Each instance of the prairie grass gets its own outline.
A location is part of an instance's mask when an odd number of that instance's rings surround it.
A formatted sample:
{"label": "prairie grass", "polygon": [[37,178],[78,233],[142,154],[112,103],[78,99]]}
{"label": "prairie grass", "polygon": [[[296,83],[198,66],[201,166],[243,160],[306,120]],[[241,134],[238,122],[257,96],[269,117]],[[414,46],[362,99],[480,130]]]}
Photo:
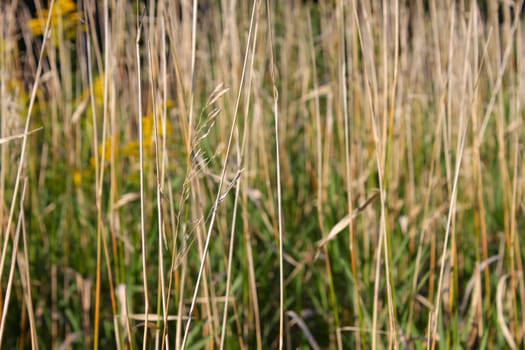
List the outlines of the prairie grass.
{"label": "prairie grass", "polygon": [[17,349],[202,349],[384,349],[522,348],[525,343],[525,281],[523,275],[525,193],[524,158],[525,43],[522,1],[348,1],[196,0],[192,1],[56,0],[28,2],[12,0],[0,4],[0,348]]}

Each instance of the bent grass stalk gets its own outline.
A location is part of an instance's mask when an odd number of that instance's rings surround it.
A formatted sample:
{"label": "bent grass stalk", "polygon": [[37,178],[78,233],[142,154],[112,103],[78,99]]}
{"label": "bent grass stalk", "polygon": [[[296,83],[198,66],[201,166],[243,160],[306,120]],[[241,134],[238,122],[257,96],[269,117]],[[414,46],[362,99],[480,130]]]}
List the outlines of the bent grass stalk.
{"label": "bent grass stalk", "polygon": [[143,21],[142,23],[143,18],[141,18],[137,26],[136,47],[137,76],[138,106],[139,143],[140,187],[140,217],[142,260],[142,273],[144,293],[144,321],[143,344],[143,349],[147,349],[147,333],[148,327],[149,305],[146,257],[147,253],[146,248],[145,216],[144,201],[145,194],[144,187],[144,143],[142,109],[141,68],[140,47],[140,43]]}
{"label": "bent grass stalk", "polygon": [[[232,224],[230,236],[230,242],[228,250],[226,288],[224,305],[223,310],[223,316],[219,349],[223,350],[225,342],[227,330],[227,324],[228,308],[230,295],[232,266],[236,227],[237,210],[239,202],[239,197],[241,186],[242,174],[237,181],[234,200],[234,207],[232,217]],[[245,163],[245,156],[244,152],[249,128],[248,113],[249,113],[252,79],[257,40],[257,35],[254,34],[251,57],[249,74],[246,91],[247,101],[245,102],[244,117],[244,127],[240,150],[239,145],[237,141],[237,150],[238,154],[237,161],[237,165],[240,170]],[[259,330],[257,333],[257,344],[259,350],[262,347]],[[255,19],[255,24],[254,33],[257,33],[258,29],[258,14]],[[259,315],[256,315],[256,323],[258,323]]]}
{"label": "bent grass stalk", "polygon": [[273,90],[273,104],[274,122],[275,134],[276,156],[277,194],[278,226],[279,250],[278,254],[279,258],[279,350],[283,349],[284,329],[284,283],[283,260],[283,232],[282,201],[281,180],[280,157],[279,119],[279,112],[278,103],[279,93],[276,85],[273,40],[273,31],[272,29],[273,23],[271,19],[271,11],[270,0],[267,0],[267,13],[270,49],[270,72]]}
{"label": "bent grass stalk", "polygon": [[50,35],[51,14],[54,7],[55,0],[51,0],[49,7],[50,8],[45,27],[42,45],[39,56],[35,78],[33,85],[27,113],[24,131],[22,141],[21,151],[15,181],[12,200],[7,221],[7,226],[4,235],[4,239],[1,258],[0,259],[0,282],[1,284],[7,250],[9,234],[11,227],[21,179],[22,175],[22,171],[25,159],[27,144],[27,138],[29,134],[29,129],[38,87],[39,86],[42,73],[42,67],[44,54],[46,47],[46,42]]}
{"label": "bent grass stalk", "polygon": [[[191,317],[196,301],[208,251],[211,237],[212,230],[214,225],[217,210],[220,202],[226,194],[222,194],[222,190],[224,182],[229,157],[233,141],[234,131],[235,131],[241,95],[245,81],[245,75],[247,67],[249,49],[252,36],[252,32],[254,28],[254,21],[257,2],[256,0],[253,5],[248,35],[248,41],[245,52],[242,73],[232,121],[222,169],[215,200],[211,210],[211,216],[201,260],[198,274],[190,307],[188,313],[188,321],[187,321],[181,346],[183,348],[185,347],[187,340],[191,323]],[[196,11],[196,7],[194,7],[194,11]]]}

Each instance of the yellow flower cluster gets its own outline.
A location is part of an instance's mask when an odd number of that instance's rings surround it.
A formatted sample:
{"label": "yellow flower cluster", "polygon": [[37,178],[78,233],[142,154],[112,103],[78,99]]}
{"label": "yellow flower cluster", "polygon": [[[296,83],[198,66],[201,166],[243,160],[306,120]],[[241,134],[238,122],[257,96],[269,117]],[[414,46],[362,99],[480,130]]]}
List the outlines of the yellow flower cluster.
{"label": "yellow flower cluster", "polygon": [[[95,104],[99,105],[103,105],[104,93],[104,81],[105,77],[104,73],[97,75],[93,80],[93,94]],[[88,98],[89,98],[90,94],[91,94],[91,90],[88,86],[82,93],[81,98],[79,102]]]}
{"label": "yellow flower cluster", "polygon": [[[135,160],[131,160],[131,162],[137,161],[136,160],[139,154],[139,140],[134,140],[127,143],[121,149],[118,135],[115,137],[109,136],[104,140],[104,144],[99,144],[97,151],[99,159],[100,161],[104,154],[105,165],[108,165],[111,158],[111,152],[114,152],[115,159],[120,159],[121,156],[128,157]],[[144,152],[146,159],[150,159],[154,154],[154,143],[155,139],[154,126],[154,117],[153,113],[150,113],[142,117],[144,144]],[[89,161],[91,167],[83,172],[76,170],[73,174],[73,181],[78,187],[82,182],[84,177],[89,177],[95,167],[96,157],[92,156]],[[170,135],[172,132],[172,125],[168,118],[166,121],[165,131],[166,135]],[[165,134],[159,119],[158,132],[159,137],[163,137]],[[167,107],[170,108],[174,107],[173,101],[167,101]]]}
{"label": "yellow flower cluster", "polygon": [[[76,34],[76,30],[81,23],[82,14],[79,10],[78,12],[76,3],[72,0],[56,0],[51,15],[51,27],[55,41],[59,38],[58,31],[61,30],[64,34],[66,38],[70,39],[74,38]],[[33,34],[38,36],[44,33],[46,23],[49,13],[49,9],[37,10],[36,18],[30,19],[28,25]],[[85,27],[80,29],[85,30]]]}
{"label": "yellow flower cluster", "polygon": [[[154,116],[152,112],[147,115],[143,116],[142,120],[143,132],[144,143],[143,144],[146,157],[148,157],[152,154],[154,143],[155,138],[154,129]],[[123,154],[127,156],[131,156],[136,157],[139,153],[139,141],[132,141],[127,143],[123,150]],[[159,117],[157,128],[158,126],[158,133],[159,137],[165,136],[164,131],[161,124],[160,118]],[[172,131],[172,126],[168,118],[166,124],[165,131],[166,129],[166,135],[170,135]],[[174,104],[172,101],[168,101],[167,104],[168,108],[172,108]]]}
{"label": "yellow flower cluster", "polygon": [[[115,160],[120,160],[124,157],[127,157],[131,163],[136,163],[139,155],[139,143],[138,139],[121,144],[120,139],[119,133],[106,137],[104,141],[97,146],[97,155],[100,162],[104,155],[104,166],[109,165],[112,153],[114,154]],[[154,154],[155,130],[153,110],[142,117],[143,137],[144,153],[146,160],[151,160]],[[73,181],[76,186],[80,186],[84,180],[92,177],[96,164],[96,159],[94,155],[89,158],[89,166],[82,171],[78,169],[73,172]],[[104,87],[104,73],[102,73],[93,78],[93,96],[95,104],[100,107],[103,103]],[[162,112],[162,107],[158,106],[157,110],[158,134],[159,137],[167,136],[172,134],[172,125],[168,117],[164,128],[160,116]],[[91,92],[91,88],[86,88],[82,93],[80,98],[77,103],[84,101],[89,98]],[[167,100],[165,106],[169,111],[176,106],[173,100]],[[91,105],[89,103],[86,114],[90,114]]]}

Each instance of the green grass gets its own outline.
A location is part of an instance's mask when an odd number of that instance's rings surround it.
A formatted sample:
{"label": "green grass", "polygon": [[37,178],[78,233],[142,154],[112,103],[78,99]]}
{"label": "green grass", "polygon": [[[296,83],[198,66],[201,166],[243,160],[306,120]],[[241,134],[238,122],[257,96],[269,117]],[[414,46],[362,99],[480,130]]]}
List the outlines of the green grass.
{"label": "green grass", "polygon": [[89,1],[55,0],[38,6],[32,14],[23,2],[0,4],[0,315],[0,348],[234,349],[299,348],[360,349],[405,348],[409,349],[516,348],[523,347],[525,302],[522,256],[525,248],[521,235],[525,205],[522,168],[524,97],[523,21],[515,9],[522,5],[432,1],[428,3],[388,1],[385,8],[377,1],[199,1],[197,13],[190,1],[181,6],[162,1],[146,4],[121,0]]}

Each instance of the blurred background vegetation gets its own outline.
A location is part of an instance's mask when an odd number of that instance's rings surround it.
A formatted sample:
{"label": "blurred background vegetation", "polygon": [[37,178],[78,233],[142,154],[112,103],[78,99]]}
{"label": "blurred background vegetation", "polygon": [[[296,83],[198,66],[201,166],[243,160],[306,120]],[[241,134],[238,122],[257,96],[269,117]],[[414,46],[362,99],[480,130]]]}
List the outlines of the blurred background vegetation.
{"label": "blurred background vegetation", "polygon": [[169,1],[83,0],[27,1],[13,0],[0,2],[0,311],[0,346],[7,349],[161,348],[252,349],[278,348],[281,339],[285,349],[454,348],[523,348],[525,331],[525,291],[522,234],[525,213],[523,159],[525,76],[523,1],[437,1],[431,0],[351,1]]}

